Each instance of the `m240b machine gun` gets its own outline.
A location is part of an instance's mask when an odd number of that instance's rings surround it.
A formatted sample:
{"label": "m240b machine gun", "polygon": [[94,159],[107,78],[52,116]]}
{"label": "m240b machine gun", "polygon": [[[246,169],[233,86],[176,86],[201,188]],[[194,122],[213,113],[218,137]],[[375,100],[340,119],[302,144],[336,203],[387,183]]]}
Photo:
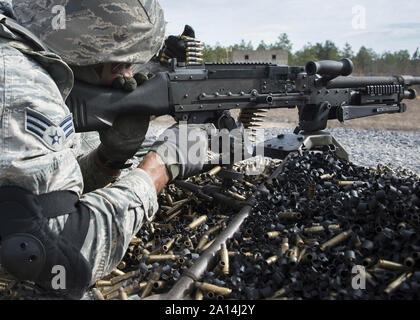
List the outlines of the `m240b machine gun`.
{"label": "m240b machine gun", "polygon": [[[120,91],[110,88],[94,86],[77,82],[66,103],[73,114],[76,131],[81,132],[101,130],[110,126],[119,114],[143,114],[147,116],[171,115],[175,120],[195,124],[213,123],[218,129],[233,129],[238,125],[229,112],[233,109],[239,109],[247,115],[241,121],[252,122],[253,115],[262,109],[285,108],[298,108],[299,123],[291,142],[286,145],[301,144],[303,136],[314,135],[327,127],[328,120],[336,119],[342,122],[353,119],[383,114],[400,113],[407,111],[403,99],[416,99],[416,92],[411,86],[420,84],[420,76],[407,76],[351,77],[353,66],[352,60],[309,62],[303,67],[257,63],[208,63],[196,66],[180,65],[175,59],[171,61],[170,71],[157,73],[151,79],[131,93]],[[279,138],[277,141],[266,141],[269,156],[279,155],[274,150],[284,151],[284,146]]]}

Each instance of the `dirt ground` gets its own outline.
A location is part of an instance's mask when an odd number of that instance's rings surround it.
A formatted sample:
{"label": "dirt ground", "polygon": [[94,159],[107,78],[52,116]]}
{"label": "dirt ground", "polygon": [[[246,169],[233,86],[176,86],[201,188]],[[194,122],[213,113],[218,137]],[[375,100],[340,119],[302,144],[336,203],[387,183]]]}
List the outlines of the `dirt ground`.
{"label": "dirt ground", "polygon": [[[334,120],[329,121],[328,126],[330,128],[342,128],[359,130],[363,129],[376,130],[392,130],[415,131],[420,130],[420,97],[415,100],[406,102],[408,111],[401,114],[396,114],[376,116],[365,118],[350,120],[344,123]],[[270,127],[293,128],[298,124],[298,118],[297,109],[275,109],[268,111],[265,121],[262,126],[267,128]],[[151,124],[156,125],[167,125],[175,123],[171,116],[163,116],[154,120]],[[236,117],[239,112],[235,110],[231,113]]]}

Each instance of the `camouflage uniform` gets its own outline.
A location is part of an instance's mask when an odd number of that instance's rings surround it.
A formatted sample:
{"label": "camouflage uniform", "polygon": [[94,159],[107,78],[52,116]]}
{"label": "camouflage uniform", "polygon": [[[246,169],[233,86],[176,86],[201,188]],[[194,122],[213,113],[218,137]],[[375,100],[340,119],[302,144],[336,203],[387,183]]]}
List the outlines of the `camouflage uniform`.
{"label": "camouflage uniform", "polygon": [[[108,188],[99,189],[83,195],[84,184],[81,169],[76,158],[80,144],[78,135],[74,133],[70,112],[64,102],[73,85],[73,74],[67,65],[54,53],[42,51],[34,51],[21,36],[0,23],[0,153],[0,186],[11,185],[22,187],[36,194],[41,194],[59,190],[69,190],[79,195],[81,201],[89,207],[92,213],[88,231],[81,252],[92,268],[92,284],[113,270],[122,259],[131,239],[139,230],[145,219],[151,219],[158,208],[156,191],[152,180],[146,172],[137,168]],[[62,232],[68,214],[48,220],[51,229],[58,234]],[[70,52],[71,56],[83,61],[83,53]],[[31,10],[31,5],[26,1],[27,7],[16,8],[23,10]],[[44,1],[32,1],[33,6]],[[3,8],[7,8],[7,2],[2,2]],[[103,9],[111,10],[116,8],[109,6]],[[140,1],[147,5],[150,1]],[[152,37],[154,33],[148,33],[148,37]],[[98,54],[99,59],[104,56]],[[60,1],[64,4],[69,1]],[[143,30],[140,25],[139,32]]]}

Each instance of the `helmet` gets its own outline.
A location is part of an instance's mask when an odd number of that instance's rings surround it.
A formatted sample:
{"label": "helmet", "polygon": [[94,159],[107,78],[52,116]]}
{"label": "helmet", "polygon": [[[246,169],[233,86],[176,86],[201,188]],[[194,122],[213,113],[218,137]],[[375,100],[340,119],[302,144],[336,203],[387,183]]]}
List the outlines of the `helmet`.
{"label": "helmet", "polygon": [[84,66],[114,62],[127,63],[147,63],[160,49],[164,40],[165,30],[165,25],[163,12],[157,0],[81,0],[77,1],[67,0],[50,1],[46,0],[29,1],[25,0],[13,0],[13,7],[17,20],[20,24],[28,29],[41,39],[50,50],[57,54],[70,65],[77,66]]}

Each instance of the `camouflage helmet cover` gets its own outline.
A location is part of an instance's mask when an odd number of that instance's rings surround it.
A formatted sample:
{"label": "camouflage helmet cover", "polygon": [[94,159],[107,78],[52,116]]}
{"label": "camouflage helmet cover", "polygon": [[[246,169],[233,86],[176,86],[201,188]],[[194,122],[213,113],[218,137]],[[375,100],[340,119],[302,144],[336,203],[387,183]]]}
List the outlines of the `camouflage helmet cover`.
{"label": "camouflage helmet cover", "polygon": [[57,54],[70,65],[83,66],[113,62],[130,63],[147,63],[159,50],[164,40],[165,24],[163,12],[157,0],[119,0],[115,1],[103,0],[38,0],[34,1],[22,0],[13,0],[13,7],[18,22],[36,35],[48,46],[50,50]]}

